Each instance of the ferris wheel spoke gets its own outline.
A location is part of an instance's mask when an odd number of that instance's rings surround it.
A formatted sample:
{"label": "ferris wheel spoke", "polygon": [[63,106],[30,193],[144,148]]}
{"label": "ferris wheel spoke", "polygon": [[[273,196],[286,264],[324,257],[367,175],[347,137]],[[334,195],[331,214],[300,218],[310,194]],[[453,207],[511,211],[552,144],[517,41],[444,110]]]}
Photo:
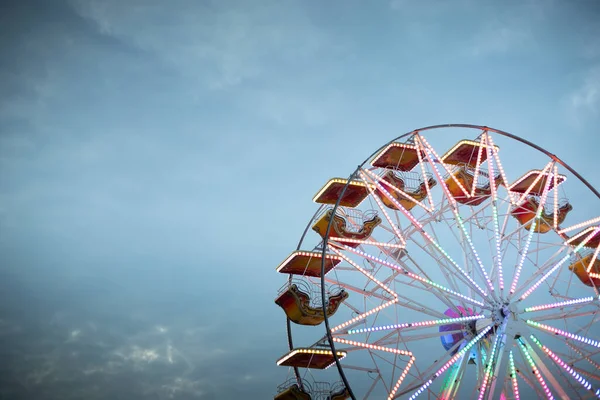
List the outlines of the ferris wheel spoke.
{"label": "ferris wheel spoke", "polygon": [[[486,152],[491,155],[488,160],[488,172],[491,195],[492,215],[492,219],[494,232],[495,246],[495,261],[494,263],[497,268],[499,289],[502,294],[504,287],[504,281],[501,248],[501,238],[497,203],[498,201],[498,197],[496,179],[496,175],[494,169],[493,161],[496,151],[496,149],[490,141],[489,133],[486,130],[482,136],[482,140],[485,140]],[[483,146],[479,148],[481,150]]]}
{"label": "ferris wheel spoke", "polygon": [[591,327],[595,325],[598,320],[599,322],[600,318],[600,310],[596,310],[592,319],[591,317],[584,327],[581,327],[575,330],[574,334],[582,334],[587,336]]}
{"label": "ferris wheel spoke", "polygon": [[460,382],[467,366],[469,357],[468,357],[467,353],[461,357],[459,361],[452,366],[446,373],[447,375],[446,379],[442,385],[440,399],[448,400],[456,398],[456,395],[460,386]]}
{"label": "ferris wheel spoke", "polygon": [[[451,209],[454,217],[463,234],[463,237],[468,244],[472,254],[475,259],[483,280],[485,281],[493,296],[494,288],[482,262],[477,252],[460,214],[458,210],[457,202],[456,201],[450,192],[441,175],[436,165],[432,162],[431,164],[433,168],[434,173],[440,182],[440,184],[448,200],[451,204]],[[433,153],[431,147],[427,147],[426,152],[430,152],[433,158],[439,159],[438,154]],[[476,179],[474,179],[473,188],[475,188]],[[452,174],[451,176],[458,182]],[[444,167],[448,171],[448,170]]]}
{"label": "ferris wheel spoke", "polygon": [[[557,270],[562,265],[569,260],[570,256],[571,258],[570,248],[561,244],[554,247],[559,246],[559,249],[554,252],[544,263],[540,265],[535,263],[534,260],[528,259],[533,265],[537,265],[538,269],[531,275],[531,277],[524,282],[514,291],[517,295],[523,291],[528,287],[536,282],[543,277],[545,273],[552,269]],[[557,264],[560,264],[558,268],[555,268]],[[550,285],[550,289],[552,289],[554,285]],[[568,254],[563,254],[566,252]]]}
{"label": "ferris wheel spoke", "polygon": [[567,233],[580,228],[588,227],[599,222],[600,222],[600,216],[599,216],[587,220],[580,223],[577,223],[561,229],[559,229],[557,233],[562,235],[563,234]]}
{"label": "ferris wheel spoke", "polygon": [[[371,197],[375,200],[380,210],[383,214],[393,232],[402,245],[407,245],[404,237],[398,228],[396,223],[390,216],[387,211],[385,206],[382,201],[373,189],[370,183],[371,182],[375,183],[381,189],[381,182],[385,182],[377,176],[377,175],[367,169],[359,171],[359,176],[366,185]],[[365,174],[365,172],[371,176],[369,180]]]}
{"label": "ferris wheel spoke", "polygon": [[595,296],[587,296],[589,297],[578,298],[574,298],[569,300],[558,302],[540,305],[531,306],[524,309],[522,313],[541,311],[557,308],[574,307],[582,307],[586,305],[595,301],[600,301],[600,298]]}
{"label": "ferris wheel spoke", "polygon": [[445,360],[458,350],[462,343],[464,343],[464,339],[463,341],[457,342],[440,357],[432,363],[423,371],[411,381],[407,383],[401,392],[397,394],[398,397],[403,396],[418,389],[426,380],[430,378],[434,371],[444,364]]}
{"label": "ferris wheel spoke", "polygon": [[513,395],[515,400],[520,400],[520,394],[517,376],[517,374],[514,361],[513,351],[511,349],[509,356],[509,366],[510,370],[511,384]]}
{"label": "ferris wheel spoke", "polygon": [[388,345],[393,343],[397,339],[391,339],[389,338],[395,335],[400,337],[401,341],[407,343],[411,342],[415,342],[428,339],[437,338],[450,334],[462,333],[462,330],[451,330],[453,331],[434,332],[430,333],[414,334],[406,334],[401,331],[397,331],[392,333],[393,334],[388,335],[387,340],[381,339],[373,342],[382,345]]}
{"label": "ferris wheel spoke", "polygon": [[600,348],[600,341],[591,339],[580,335],[575,334],[543,324],[537,322],[532,320],[526,320],[525,322],[529,325],[544,332],[553,334],[584,343],[588,345]]}
{"label": "ferris wheel spoke", "polygon": [[[427,291],[432,294],[436,297],[449,308],[455,308],[455,305],[452,303],[450,298],[443,292],[437,291],[438,290],[431,291],[431,286],[423,284],[419,281],[423,285],[419,289]],[[418,271],[422,277],[430,281],[431,279],[423,268],[406,252],[406,257]],[[459,292],[456,286],[455,282],[447,277],[448,282],[449,281],[450,285],[455,292]],[[410,272],[414,273],[408,265],[404,263],[404,268]],[[415,287],[417,287],[412,281],[408,283],[402,283]],[[466,307],[465,303],[461,304]],[[462,302],[462,298],[460,301]]]}
{"label": "ferris wheel spoke", "polygon": [[427,328],[433,326],[446,325],[456,323],[476,320],[485,318],[485,315],[474,315],[472,316],[454,318],[449,318],[434,320],[419,321],[388,325],[376,326],[368,328],[354,329],[348,330],[348,334],[362,333],[379,331],[392,330],[410,329],[412,330],[418,328]]}
{"label": "ferris wheel spoke", "polygon": [[[479,391],[478,400],[482,400],[486,394],[489,387],[490,390],[489,397],[493,397],[494,391],[494,387],[498,379],[498,374],[502,364],[502,357],[504,353],[500,348],[508,349],[508,347],[504,346],[506,334],[505,330],[506,328],[506,321],[496,330],[493,346],[488,358],[486,360],[486,366]],[[488,387],[490,383],[494,384]],[[503,380],[503,376],[499,379]]]}
{"label": "ferris wheel spoke", "polygon": [[554,398],[541,373],[533,359],[531,354],[529,350],[522,339],[523,338],[518,338],[517,342],[521,350],[521,353],[523,357],[527,362],[531,368],[533,374],[542,388],[545,395],[549,400],[553,400]]}
{"label": "ferris wheel spoke", "polygon": [[580,355],[581,357],[577,359],[572,359],[570,363],[574,364],[580,361],[585,360],[589,362],[596,370],[600,372],[600,365],[594,361],[589,357],[591,357],[599,353],[600,353],[600,350],[593,352],[594,353],[585,352],[581,349],[571,343],[567,341],[566,344],[569,347],[576,353]]}
{"label": "ferris wheel spoke", "polygon": [[359,347],[363,347],[370,350],[376,350],[409,357],[409,359],[399,378],[395,383],[393,387],[389,392],[388,399],[392,399],[405,378],[415,361],[415,358],[412,353],[408,351],[391,348],[369,344],[345,339],[338,337],[334,337],[333,340],[340,343]]}
{"label": "ferris wheel spoke", "polygon": [[515,363],[517,374],[529,387],[535,391],[539,398],[543,398],[545,395],[541,387],[533,382],[535,378],[530,375],[530,368],[516,362]]}
{"label": "ferris wheel spoke", "polygon": [[[407,210],[379,183],[376,180],[367,178],[365,172],[370,173],[368,170],[361,170],[360,174],[363,180],[368,183],[369,181],[373,184],[399,209],[419,230],[421,234],[440,251],[443,255],[467,280],[469,285],[473,287],[476,290],[485,298],[487,297],[487,293],[482,289],[477,284],[469,274],[462,269],[442,247],[434,239],[424,228],[424,226]],[[368,188],[371,192],[372,189]]]}
{"label": "ferris wheel spoke", "polygon": [[578,309],[574,309],[576,310],[567,311],[551,314],[536,317],[534,322],[549,321],[556,320],[565,320],[578,318],[587,316],[596,315],[598,311],[578,312],[580,313],[574,312]]}
{"label": "ferris wheel spoke", "polygon": [[491,154],[495,162],[498,167],[500,175],[504,184],[506,188],[510,187],[510,182],[507,180],[505,172],[499,157],[498,153],[495,149],[496,147],[493,140],[493,136],[489,134],[489,132],[486,128],[484,133],[486,137],[487,146],[491,146],[492,149]]}
{"label": "ferris wheel spoke", "polygon": [[[451,289],[457,293],[460,291],[459,286],[456,280],[460,280],[463,284],[468,286],[468,283],[464,279],[464,277],[457,275],[455,270],[451,269],[445,261],[446,260],[441,260],[439,255],[435,254],[434,251],[430,250],[427,245],[423,245],[415,241],[414,242],[416,246],[417,246],[425,253],[429,256],[431,260],[435,260],[438,264],[440,272],[442,273]],[[412,262],[419,271],[424,278],[431,281],[431,279],[422,267],[413,259],[407,254],[408,259]]]}
{"label": "ferris wheel spoke", "polygon": [[[396,270],[401,271],[405,275],[415,280],[422,282],[432,288],[445,292],[449,295],[459,298],[473,304],[478,305],[483,308],[485,308],[484,303],[457,292],[424,278],[400,266],[363,252],[357,249],[345,248],[348,252],[355,253],[371,260],[375,262],[389,267]],[[346,257],[340,252],[334,249],[332,250],[344,258]]]}
{"label": "ferris wheel spoke", "polygon": [[422,393],[426,391],[433,382],[436,379],[451,366],[458,361],[459,358],[463,356],[478,342],[492,329],[491,325],[485,328],[476,336],[470,341],[460,350],[453,356],[439,369],[422,385],[416,391],[408,400],[412,400],[417,397]]}
{"label": "ferris wheel spoke", "polygon": [[[541,199],[537,207],[535,216],[532,221],[524,247],[521,250],[520,258],[516,267],[509,293],[509,299],[515,292],[524,262],[528,254],[528,250],[531,243],[536,227],[540,222],[541,215],[543,211],[548,192],[550,188],[551,179],[546,179]],[[517,202],[518,205],[522,204],[523,200],[526,198],[526,194],[530,193],[533,187],[538,184],[540,180],[548,171],[553,165],[555,161],[550,161],[529,187],[526,190]]]}
{"label": "ferris wheel spoke", "polygon": [[[423,250],[431,254],[431,258],[437,261],[440,270],[446,279],[447,282],[454,291],[459,291],[459,287],[456,281],[458,278],[464,285],[469,285],[469,282],[465,280],[464,276],[457,273],[456,269],[451,267],[451,264],[448,264],[447,260],[436,257],[431,251]],[[469,266],[469,251],[465,243],[461,240],[453,229],[450,229],[450,231],[460,246],[465,257],[464,262],[466,266]],[[434,227],[430,225],[431,234],[436,241],[441,242]],[[473,289],[470,287],[470,296],[472,296]],[[457,222],[457,220],[452,216],[452,221]],[[470,268],[466,272],[471,275]]]}
{"label": "ferris wheel spoke", "polygon": [[[545,377],[546,380],[559,398],[564,399],[569,398],[563,388],[570,386],[576,391],[575,387],[572,387],[571,385],[570,379],[563,374],[562,370],[559,369],[559,374],[553,374],[546,365],[546,364],[540,355],[537,346],[534,346],[524,337],[519,338],[525,345],[541,376]],[[563,382],[563,384],[558,383],[560,378]],[[530,339],[535,336],[530,335]],[[551,359],[547,361],[553,361]]]}
{"label": "ferris wheel spoke", "polygon": [[[524,293],[519,299],[521,301],[527,297],[537,289],[546,279],[569,259],[569,253],[556,264],[537,281],[528,289]],[[585,238],[579,245],[577,245],[573,251],[574,253],[578,253],[583,246],[590,240],[594,237],[597,232],[600,232],[600,225],[589,234]]]}
{"label": "ferris wheel spoke", "polygon": [[[325,281],[339,286],[350,291],[363,295],[371,297],[371,296],[379,299],[385,301],[389,301],[390,299],[375,292],[366,291],[355,286],[329,278],[325,278]],[[343,304],[347,302],[341,303]]]}
{"label": "ferris wheel spoke", "polygon": [[[564,361],[557,355],[545,345],[540,342],[534,335],[531,335],[530,338],[546,355],[549,358],[558,366],[568,373],[570,377],[571,377],[585,389],[589,391],[591,390],[595,391],[597,388],[593,388],[591,383],[584,378],[573,369],[569,364]],[[566,398],[568,397],[565,392],[562,398]]]}
{"label": "ferris wheel spoke", "polygon": [[[426,152],[427,153],[431,153],[432,157],[428,157],[429,164],[433,167],[434,170],[438,170],[434,163],[438,162],[444,170],[450,177],[458,186],[467,198],[473,197],[471,195],[458,179],[457,179],[442,161],[441,157],[437,153],[433,147],[428,143],[426,139],[419,134],[415,134],[415,143],[418,149]],[[440,178],[441,183],[439,184],[443,185],[444,180]]]}

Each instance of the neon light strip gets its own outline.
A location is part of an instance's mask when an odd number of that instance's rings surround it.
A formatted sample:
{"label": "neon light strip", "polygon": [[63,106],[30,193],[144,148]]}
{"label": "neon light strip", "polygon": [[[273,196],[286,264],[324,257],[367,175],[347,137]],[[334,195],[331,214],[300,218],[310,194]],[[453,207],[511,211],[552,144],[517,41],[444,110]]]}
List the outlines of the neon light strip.
{"label": "neon light strip", "polygon": [[484,378],[479,393],[478,400],[483,399],[487,388],[488,383],[493,373],[493,369],[495,365],[495,357],[499,342],[504,335],[504,333],[501,333],[496,335],[496,336],[489,359],[487,363],[487,368],[485,369]]}
{"label": "neon light strip", "polygon": [[379,311],[391,305],[396,303],[398,300],[397,294],[386,286],[372,275],[334,248],[330,248],[339,255],[345,260],[378,285],[386,291],[394,296],[394,299],[362,314],[347,321],[331,329],[332,332],[335,332],[345,327],[365,318],[370,315]]}
{"label": "neon light strip", "polygon": [[474,245],[471,240],[466,228],[464,225],[462,218],[456,210],[455,213],[458,222],[470,247],[480,269],[489,287],[492,292],[494,291],[494,287],[487,273],[486,272],[482,262],[476,250]]}
{"label": "neon light strip", "polygon": [[[570,243],[583,236],[587,233],[594,230],[596,228],[592,227],[590,227],[586,229],[569,238],[568,239],[565,243],[570,245]],[[596,229],[599,228],[600,228],[600,226],[597,226]]]}
{"label": "neon light strip", "polygon": [[[519,300],[521,301],[527,297],[548,278],[550,274],[551,274],[567,261],[570,256],[567,254],[553,267],[543,276],[529,289],[521,296]],[[574,252],[577,253],[600,229],[600,225],[592,233],[587,236],[585,240],[581,242],[578,246],[575,247]]]}
{"label": "neon light strip", "polygon": [[548,348],[544,345],[542,345],[538,339],[534,336],[530,334],[530,337],[534,343],[536,343],[550,358],[567,372],[587,390],[593,390],[591,384],[585,379],[575,371],[565,362],[553,352]]}
{"label": "neon light strip", "polygon": [[[362,169],[361,172],[361,178],[366,181],[367,181],[363,175],[362,177],[362,172],[366,172],[370,175],[369,178],[375,185],[372,184],[369,185],[376,186],[374,185],[380,186],[382,184],[393,189],[395,191],[401,194],[414,203],[422,207],[429,212],[433,211],[433,207],[426,207],[422,202],[416,201],[413,197],[401,190],[396,187],[390,183],[384,180],[377,175],[371,171]],[[371,192],[374,197],[376,197],[376,201],[379,200],[378,205],[380,200],[378,196],[372,192]],[[387,196],[388,198],[392,195],[386,190]],[[393,225],[392,221],[389,223]],[[380,206],[382,208],[382,202]]]}
{"label": "neon light strip", "polygon": [[389,394],[387,399],[391,400],[394,398],[395,394],[405,378],[416,359],[411,352],[403,350],[390,348],[359,342],[344,339],[336,337],[334,337],[333,340],[344,344],[366,348],[374,350],[389,352],[396,354],[408,356],[411,357],[401,374],[399,378],[396,382],[392,390]]}
{"label": "neon light strip", "polygon": [[[479,256],[471,240],[466,228],[460,215],[456,207],[456,201],[452,195],[449,191],[444,182],[441,185],[448,198],[452,203],[453,207],[452,208],[453,213],[463,233],[463,234],[469,245],[473,254],[475,257],[480,270],[488,286],[493,293],[494,289],[493,285],[487,274]],[[443,181],[436,165],[432,164],[436,175],[440,181]],[[425,150],[427,153],[428,149]]]}
{"label": "neon light strip", "polygon": [[471,190],[471,197],[475,197],[475,192],[477,185],[477,181],[479,173],[481,162],[483,147],[485,146],[484,141],[485,143],[485,135],[481,135],[477,158],[476,165],[474,173],[473,184]]}
{"label": "neon light strip", "polygon": [[417,141],[416,143],[417,153],[422,174],[423,174],[424,180],[426,187],[429,203],[431,209],[427,211],[433,212],[434,204],[435,204],[431,193],[431,189],[429,185],[428,179],[425,179],[427,176],[424,163],[421,152],[422,151],[420,143]]}
{"label": "neon light strip", "polygon": [[494,230],[496,253],[496,260],[498,268],[499,287],[502,292],[504,289],[504,282],[501,248],[501,242],[499,228],[497,204],[497,186],[495,180],[494,168],[491,155],[495,154],[495,148],[488,143],[489,137],[489,133],[485,133],[488,156],[488,168],[490,187],[492,195],[492,206]]}
{"label": "neon light strip", "polygon": [[352,334],[370,332],[386,330],[393,330],[405,328],[409,328],[422,327],[442,325],[463,322],[481,319],[486,317],[483,315],[476,315],[470,316],[463,317],[434,320],[423,321],[410,323],[406,323],[391,325],[381,326],[368,328],[358,329],[352,329],[348,331],[348,334]]}
{"label": "neon light strip", "polygon": [[531,367],[533,373],[542,387],[548,399],[554,399],[552,394],[538,369],[530,355],[528,350],[520,339],[517,341],[522,349],[524,355]]}
{"label": "neon light strip", "polygon": [[553,327],[530,320],[526,320],[526,323],[536,328],[547,331],[553,333],[557,335],[563,336],[573,340],[579,341],[586,344],[596,347],[600,348],[600,341],[594,340],[578,335],[573,334]]}
{"label": "neon light strip", "polygon": [[[572,344],[568,342],[566,342],[567,346],[569,347],[577,353],[584,358],[593,366],[599,371],[600,371],[600,365],[595,362],[590,358],[586,355],[579,349]],[[598,378],[596,377],[595,377],[596,379]]]}
{"label": "neon light strip", "polygon": [[541,305],[529,307],[525,308],[523,312],[532,312],[536,311],[545,310],[567,306],[591,302],[598,299],[595,297],[591,296],[589,297],[581,298],[564,301],[560,302]]}
{"label": "neon light strip", "polygon": [[594,264],[594,263],[598,258],[598,256],[600,252],[600,244],[598,245],[593,255],[590,259],[590,262],[587,267],[586,271],[589,274]]}
{"label": "neon light strip", "polygon": [[[396,225],[392,220],[385,208],[385,206],[379,197],[375,192],[371,186],[373,186],[369,184],[368,189],[371,195],[376,201],[395,234],[403,245],[406,245],[406,242],[401,233],[398,229]],[[361,173],[361,178],[366,182],[365,176]],[[382,185],[375,183],[380,187]],[[368,173],[374,174],[367,170]],[[390,194],[386,191],[386,195]]]}
{"label": "neon light strip", "polygon": [[[296,349],[289,353],[284,356],[277,361],[277,365],[281,365],[281,364],[297,354],[302,354],[302,353],[306,354],[325,355],[333,355],[332,350],[328,350],[308,349],[304,348],[302,349]],[[344,351],[337,351],[336,353],[339,359],[342,359],[348,354]]]}
{"label": "neon light strip", "polygon": [[591,224],[598,222],[600,222],[600,216],[577,224],[568,227],[560,230],[559,229],[558,234],[562,234],[582,227]]}
{"label": "neon light strip", "polygon": [[[418,134],[414,136],[416,136],[418,145],[422,140],[422,144],[434,155],[436,161],[437,159],[444,169],[450,176],[459,187],[467,198],[471,197],[470,193],[468,192],[460,182],[454,175],[446,166],[442,161],[442,160],[425,138]],[[433,160],[430,165],[435,165]],[[441,186],[445,183],[440,182]]]}
{"label": "neon light strip", "polygon": [[459,351],[447,362],[424,384],[408,399],[413,400],[427,389],[433,382],[437,378],[460,358],[466,354],[483,336],[492,329],[491,325],[485,328],[467,344],[464,348]]}
{"label": "neon light strip", "polygon": [[456,378],[456,374],[460,367],[455,363],[449,370],[443,383],[442,384],[440,391],[443,394],[439,398],[441,400],[445,400],[450,398],[450,393],[452,389],[453,385],[451,384]]}
{"label": "neon light strip", "polygon": [[553,223],[554,229],[558,229],[558,192],[557,188],[559,184],[558,179],[558,167],[555,163],[554,168],[554,183],[553,187],[555,188],[554,193],[554,204]]}
{"label": "neon light strip", "polygon": [[510,371],[512,383],[512,386],[515,400],[520,400],[516,370],[514,362],[513,353],[511,349],[509,356],[510,366]]}
{"label": "neon light strip", "polygon": [[337,254],[347,262],[357,269],[383,289],[394,296],[397,296],[395,292],[380,281],[367,271],[361,267],[352,260],[338,250],[333,247],[329,248]]}
{"label": "neon light strip", "polygon": [[388,243],[373,241],[363,240],[350,238],[336,237],[333,236],[329,239],[338,242],[355,243],[367,245],[373,245],[377,246],[395,248],[400,249],[404,249],[405,247],[406,246],[400,244]]}
{"label": "neon light strip", "polygon": [[[522,203],[527,196],[544,176],[546,176],[546,185],[548,185],[548,181],[550,181],[548,174],[548,170],[553,166],[554,162],[553,160],[547,164],[541,172],[538,172],[537,176],[532,183],[527,189],[521,196],[517,202],[517,204]],[[513,184],[509,190],[525,179],[530,175],[533,175],[530,172]]]}
{"label": "neon light strip", "polygon": [[377,178],[378,182],[379,182],[390,188],[392,190],[398,193],[404,197],[405,199],[410,201],[417,205],[418,205],[422,207],[426,210],[432,213],[433,209],[433,208],[429,207],[425,207],[422,203],[418,201],[409,194],[398,188],[391,183],[385,180],[378,177]]}
{"label": "neon light strip", "polygon": [[363,257],[394,269],[399,271],[413,279],[420,281],[429,285],[436,288],[461,298],[473,304],[483,307],[484,303],[471,298],[467,296],[452,290],[418,275],[405,269],[400,266],[396,265],[377,257],[366,253],[354,248],[345,247],[345,250],[352,252]]}
{"label": "neon light strip", "polygon": [[332,333],[338,331],[363,319],[387,307],[396,303],[398,301],[395,299],[374,308],[370,310],[339,325],[331,329]]}
{"label": "neon light strip", "polygon": [[[530,227],[524,248],[520,259],[511,285],[510,294],[514,294],[518,280],[520,276],[523,264],[528,254],[528,250],[536,227],[539,223],[540,217],[544,207],[548,192],[551,180],[546,178],[546,184],[545,184],[542,196],[537,208],[535,218]],[[522,202],[521,200],[516,204],[521,204]]]}
{"label": "neon light strip", "polygon": [[[499,169],[505,187],[508,188],[510,186],[508,181],[506,175],[499,158],[498,153],[497,151],[493,151],[493,153],[494,159]],[[488,133],[487,135],[488,145],[492,146],[495,150],[496,147],[493,141],[492,136]],[[512,197],[511,202],[513,205],[512,201]]]}
{"label": "neon light strip", "polygon": [[[473,279],[461,268],[458,265],[442,247],[425,231],[423,226],[416,220],[412,214],[411,214],[379,184],[376,181],[375,183],[378,187],[399,209],[420,231],[459,271],[464,275],[467,279],[483,296],[483,297],[487,297],[487,293],[481,289]],[[361,170],[360,174],[363,179],[367,179],[365,175]],[[364,170],[369,173],[372,174],[369,170]]]}

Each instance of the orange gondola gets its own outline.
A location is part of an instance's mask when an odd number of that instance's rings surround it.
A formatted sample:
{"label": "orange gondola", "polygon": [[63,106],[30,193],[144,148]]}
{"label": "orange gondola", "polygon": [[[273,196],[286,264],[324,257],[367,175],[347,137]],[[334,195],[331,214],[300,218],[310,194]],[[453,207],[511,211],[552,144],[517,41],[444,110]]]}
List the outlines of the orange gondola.
{"label": "orange gondola", "polygon": [[[475,206],[480,204],[491,196],[491,184],[488,173],[482,171],[478,171],[477,176],[477,180],[475,183],[475,170],[467,165],[460,165],[445,181],[450,193],[457,202],[471,206]],[[496,174],[493,178],[496,188],[502,183],[500,174]],[[472,191],[473,185],[476,185],[472,196],[470,195]],[[465,194],[466,191],[469,195]]]}
{"label": "orange gondola", "polygon": [[[301,325],[310,325],[312,326],[321,324],[324,320],[323,308],[320,304],[320,294],[315,291],[311,291],[307,282],[301,281],[296,281],[290,285],[286,285],[274,302],[283,309],[289,319],[295,323]],[[328,318],[335,314],[340,305],[349,295],[345,290],[341,289],[327,296],[327,305],[326,309]]]}
{"label": "orange gondola", "polygon": [[[427,185],[430,189],[438,183],[434,179],[429,173],[427,176],[427,184],[420,176],[416,177],[411,176],[407,173],[399,173],[395,171],[387,171],[381,179],[385,182],[389,183],[393,188],[388,187],[385,183],[381,186],[403,207],[407,210],[411,209],[427,197]],[[375,192],[381,200],[385,206],[398,211],[400,209],[378,188]],[[405,193],[405,194],[393,189],[395,188]]]}
{"label": "orange gondola", "polygon": [[[525,229],[529,230],[533,224],[539,205],[539,201],[536,197],[530,196],[522,203],[511,210],[511,215],[517,219]],[[539,221],[533,230],[538,233],[546,233],[553,229],[554,225],[554,210],[547,212],[545,206],[542,206],[542,210]],[[556,223],[559,225],[564,221],[567,215],[573,208],[571,204],[566,200],[562,200],[558,207]]]}
{"label": "orange gondola", "polygon": [[[581,257],[576,261],[569,266],[569,270],[571,270],[579,279],[583,283],[588,286],[594,286],[600,288],[600,260],[594,257],[593,251],[588,253],[588,254]],[[588,274],[587,270],[590,265],[591,262],[591,268]]]}
{"label": "orange gondola", "polygon": [[[311,228],[318,233],[321,237],[325,238],[327,232],[327,228],[333,217],[333,222],[329,232],[329,238],[333,238],[347,239],[363,241],[368,239],[371,235],[373,231],[382,221],[375,212],[367,213],[356,212],[352,213],[348,210],[340,210],[334,214],[333,209],[327,209]],[[357,242],[343,242],[350,247],[356,247],[360,244]]]}

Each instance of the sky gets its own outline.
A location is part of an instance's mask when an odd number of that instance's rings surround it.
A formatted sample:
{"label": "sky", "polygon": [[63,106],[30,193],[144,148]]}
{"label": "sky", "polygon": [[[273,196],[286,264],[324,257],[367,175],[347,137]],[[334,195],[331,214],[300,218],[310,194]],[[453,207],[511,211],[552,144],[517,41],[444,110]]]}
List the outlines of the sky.
{"label": "sky", "polygon": [[288,374],[274,363],[286,351],[285,318],[273,301],[284,280],[274,269],[295,247],[316,206],[310,199],[329,177],[345,176],[382,144],[404,133],[432,124],[467,123],[486,125],[519,135],[548,149],[575,168],[596,188],[600,187],[597,156],[600,116],[600,2],[539,0],[497,2],[469,0],[444,1],[270,0],[241,1],[75,0],[0,0],[0,399],[136,398],[153,399],[200,399],[269,398]]}

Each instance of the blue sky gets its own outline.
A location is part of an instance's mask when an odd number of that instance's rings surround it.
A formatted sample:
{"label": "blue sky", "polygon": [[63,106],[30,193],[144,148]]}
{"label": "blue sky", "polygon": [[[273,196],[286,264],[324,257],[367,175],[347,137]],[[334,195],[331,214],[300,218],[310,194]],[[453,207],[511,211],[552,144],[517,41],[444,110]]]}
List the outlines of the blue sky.
{"label": "blue sky", "polygon": [[[283,281],[273,269],[293,249],[315,207],[310,198],[330,176],[346,176],[382,143],[413,129],[439,123],[470,123],[492,126],[524,137],[559,155],[597,187],[600,104],[600,5],[595,1],[404,1],[295,1],[291,0],[223,1],[59,1],[11,0],[0,3],[0,292],[0,334],[3,359],[32,361],[17,364],[2,379],[16,397],[59,398],[70,387],[92,396],[93,383],[100,378],[115,397],[235,399],[241,392],[267,399],[287,373],[275,368],[275,359],[285,351],[284,318],[272,301]],[[134,377],[135,384],[123,384],[123,375]],[[83,348],[96,349],[86,362]]]}

